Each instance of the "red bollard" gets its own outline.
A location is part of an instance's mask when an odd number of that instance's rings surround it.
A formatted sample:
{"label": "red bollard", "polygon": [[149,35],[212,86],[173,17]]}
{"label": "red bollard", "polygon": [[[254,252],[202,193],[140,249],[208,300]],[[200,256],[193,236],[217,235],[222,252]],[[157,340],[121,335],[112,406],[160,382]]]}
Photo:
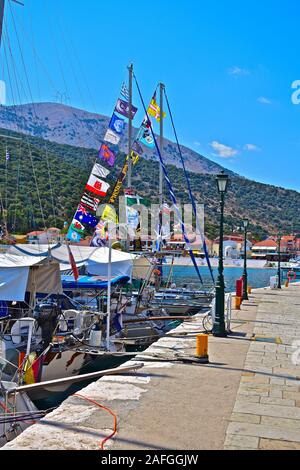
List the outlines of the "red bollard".
{"label": "red bollard", "polygon": [[241,298],[242,300],[243,296],[243,278],[241,278],[236,281],[236,297]]}

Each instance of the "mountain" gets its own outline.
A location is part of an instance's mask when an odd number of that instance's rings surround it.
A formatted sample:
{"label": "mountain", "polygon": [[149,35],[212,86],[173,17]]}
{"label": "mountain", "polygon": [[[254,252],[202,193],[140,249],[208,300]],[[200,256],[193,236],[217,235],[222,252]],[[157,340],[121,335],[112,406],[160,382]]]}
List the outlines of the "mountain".
{"label": "mountain", "polygon": [[[105,116],[91,113],[71,107],[55,103],[37,103],[17,106],[6,107],[4,106],[0,107],[0,126],[4,129],[15,131],[49,140],[60,144],[64,144],[91,149],[98,149],[108,126],[109,122],[109,118]],[[182,150],[188,170],[196,173],[215,174],[221,171],[222,167],[213,162],[192,150],[182,146]],[[181,168],[182,166],[179,158],[176,144],[166,139],[164,145],[164,157],[167,164],[171,164]],[[126,153],[128,146],[127,132],[121,141],[120,149]],[[145,152],[145,158],[158,160],[150,149]]]}
{"label": "mountain", "polygon": [[[63,227],[65,221],[70,223],[78,204],[89,175],[98,153],[97,150],[60,144],[39,138],[0,129],[0,206],[8,207],[7,213],[10,232],[22,233],[53,226]],[[252,234],[261,237],[281,231],[290,233],[293,227],[300,232],[300,225],[296,226],[300,219],[300,193],[252,181],[232,174],[231,181],[226,200],[225,231],[230,233],[240,225],[243,218],[250,218]],[[206,232],[208,237],[213,238],[218,235],[219,211],[219,197],[216,186],[215,175],[211,174],[190,173],[192,189],[197,202],[205,204]],[[133,178],[133,186],[139,194],[149,199],[154,203],[158,203],[158,177],[159,167],[158,162],[142,158],[134,169]],[[168,170],[178,201],[183,204],[189,201],[183,170],[169,164]],[[116,164],[109,177],[109,182],[113,185],[123,165],[125,154],[121,152],[118,156]],[[10,155],[10,160],[6,162],[6,147]],[[166,191],[166,200],[170,199]],[[10,136],[8,140],[3,134]]]}

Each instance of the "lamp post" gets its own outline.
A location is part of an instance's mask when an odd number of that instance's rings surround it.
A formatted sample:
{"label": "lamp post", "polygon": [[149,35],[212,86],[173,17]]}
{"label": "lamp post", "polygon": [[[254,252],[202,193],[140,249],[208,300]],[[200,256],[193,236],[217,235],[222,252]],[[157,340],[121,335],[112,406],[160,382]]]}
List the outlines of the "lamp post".
{"label": "lamp post", "polygon": [[215,316],[212,333],[216,337],[227,337],[227,334],[225,326],[225,291],[224,272],[223,257],[224,255],[223,250],[224,230],[223,232],[224,220],[224,215],[225,195],[227,191],[229,180],[229,176],[222,171],[216,178],[217,183],[218,187],[218,191],[220,195],[220,206],[221,210],[220,225],[219,255],[218,277],[216,283],[216,289]]}
{"label": "lamp post", "polygon": [[249,300],[248,295],[248,282],[247,263],[247,237],[249,222],[248,218],[243,220],[244,234],[244,263],[243,282],[243,301],[245,301]]}
{"label": "lamp post", "polygon": [[278,236],[278,284],[277,288],[280,289],[282,288],[281,281],[281,244],[282,234],[279,233]]}

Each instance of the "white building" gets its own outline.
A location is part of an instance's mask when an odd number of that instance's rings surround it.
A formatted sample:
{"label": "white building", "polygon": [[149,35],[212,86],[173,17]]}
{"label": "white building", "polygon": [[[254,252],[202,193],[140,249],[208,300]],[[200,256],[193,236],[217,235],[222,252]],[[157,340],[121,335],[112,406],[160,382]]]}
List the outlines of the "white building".
{"label": "white building", "polygon": [[54,228],[50,228],[45,231],[34,231],[27,234],[27,243],[29,244],[40,245],[55,244],[64,242],[64,237],[59,229],[52,227]]}

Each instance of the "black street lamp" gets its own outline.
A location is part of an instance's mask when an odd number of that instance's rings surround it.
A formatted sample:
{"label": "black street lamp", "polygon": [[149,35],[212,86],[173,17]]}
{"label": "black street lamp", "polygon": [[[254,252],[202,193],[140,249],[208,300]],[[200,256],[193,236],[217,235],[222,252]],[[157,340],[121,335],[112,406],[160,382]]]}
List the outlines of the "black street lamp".
{"label": "black street lamp", "polygon": [[243,220],[244,234],[244,263],[243,282],[243,301],[245,301],[249,300],[248,295],[248,282],[247,263],[247,237],[249,222],[248,218]]}
{"label": "black street lamp", "polygon": [[280,289],[282,288],[281,279],[281,244],[282,234],[278,234],[278,284],[277,288]]}
{"label": "black street lamp", "polygon": [[227,334],[225,324],[225,290],[224,273],[223,256],[224,228],[224,215],[225,195],[227,191],[229,180],[229,176],[222,171],[216,178],[219,193],[221,197],[220,202],[221,213],[220,222],[219,256],[218,277],[216,283],[216,292],[215,315],[214,321],[213,328],[212,332],[215,337],[227,337]]}

